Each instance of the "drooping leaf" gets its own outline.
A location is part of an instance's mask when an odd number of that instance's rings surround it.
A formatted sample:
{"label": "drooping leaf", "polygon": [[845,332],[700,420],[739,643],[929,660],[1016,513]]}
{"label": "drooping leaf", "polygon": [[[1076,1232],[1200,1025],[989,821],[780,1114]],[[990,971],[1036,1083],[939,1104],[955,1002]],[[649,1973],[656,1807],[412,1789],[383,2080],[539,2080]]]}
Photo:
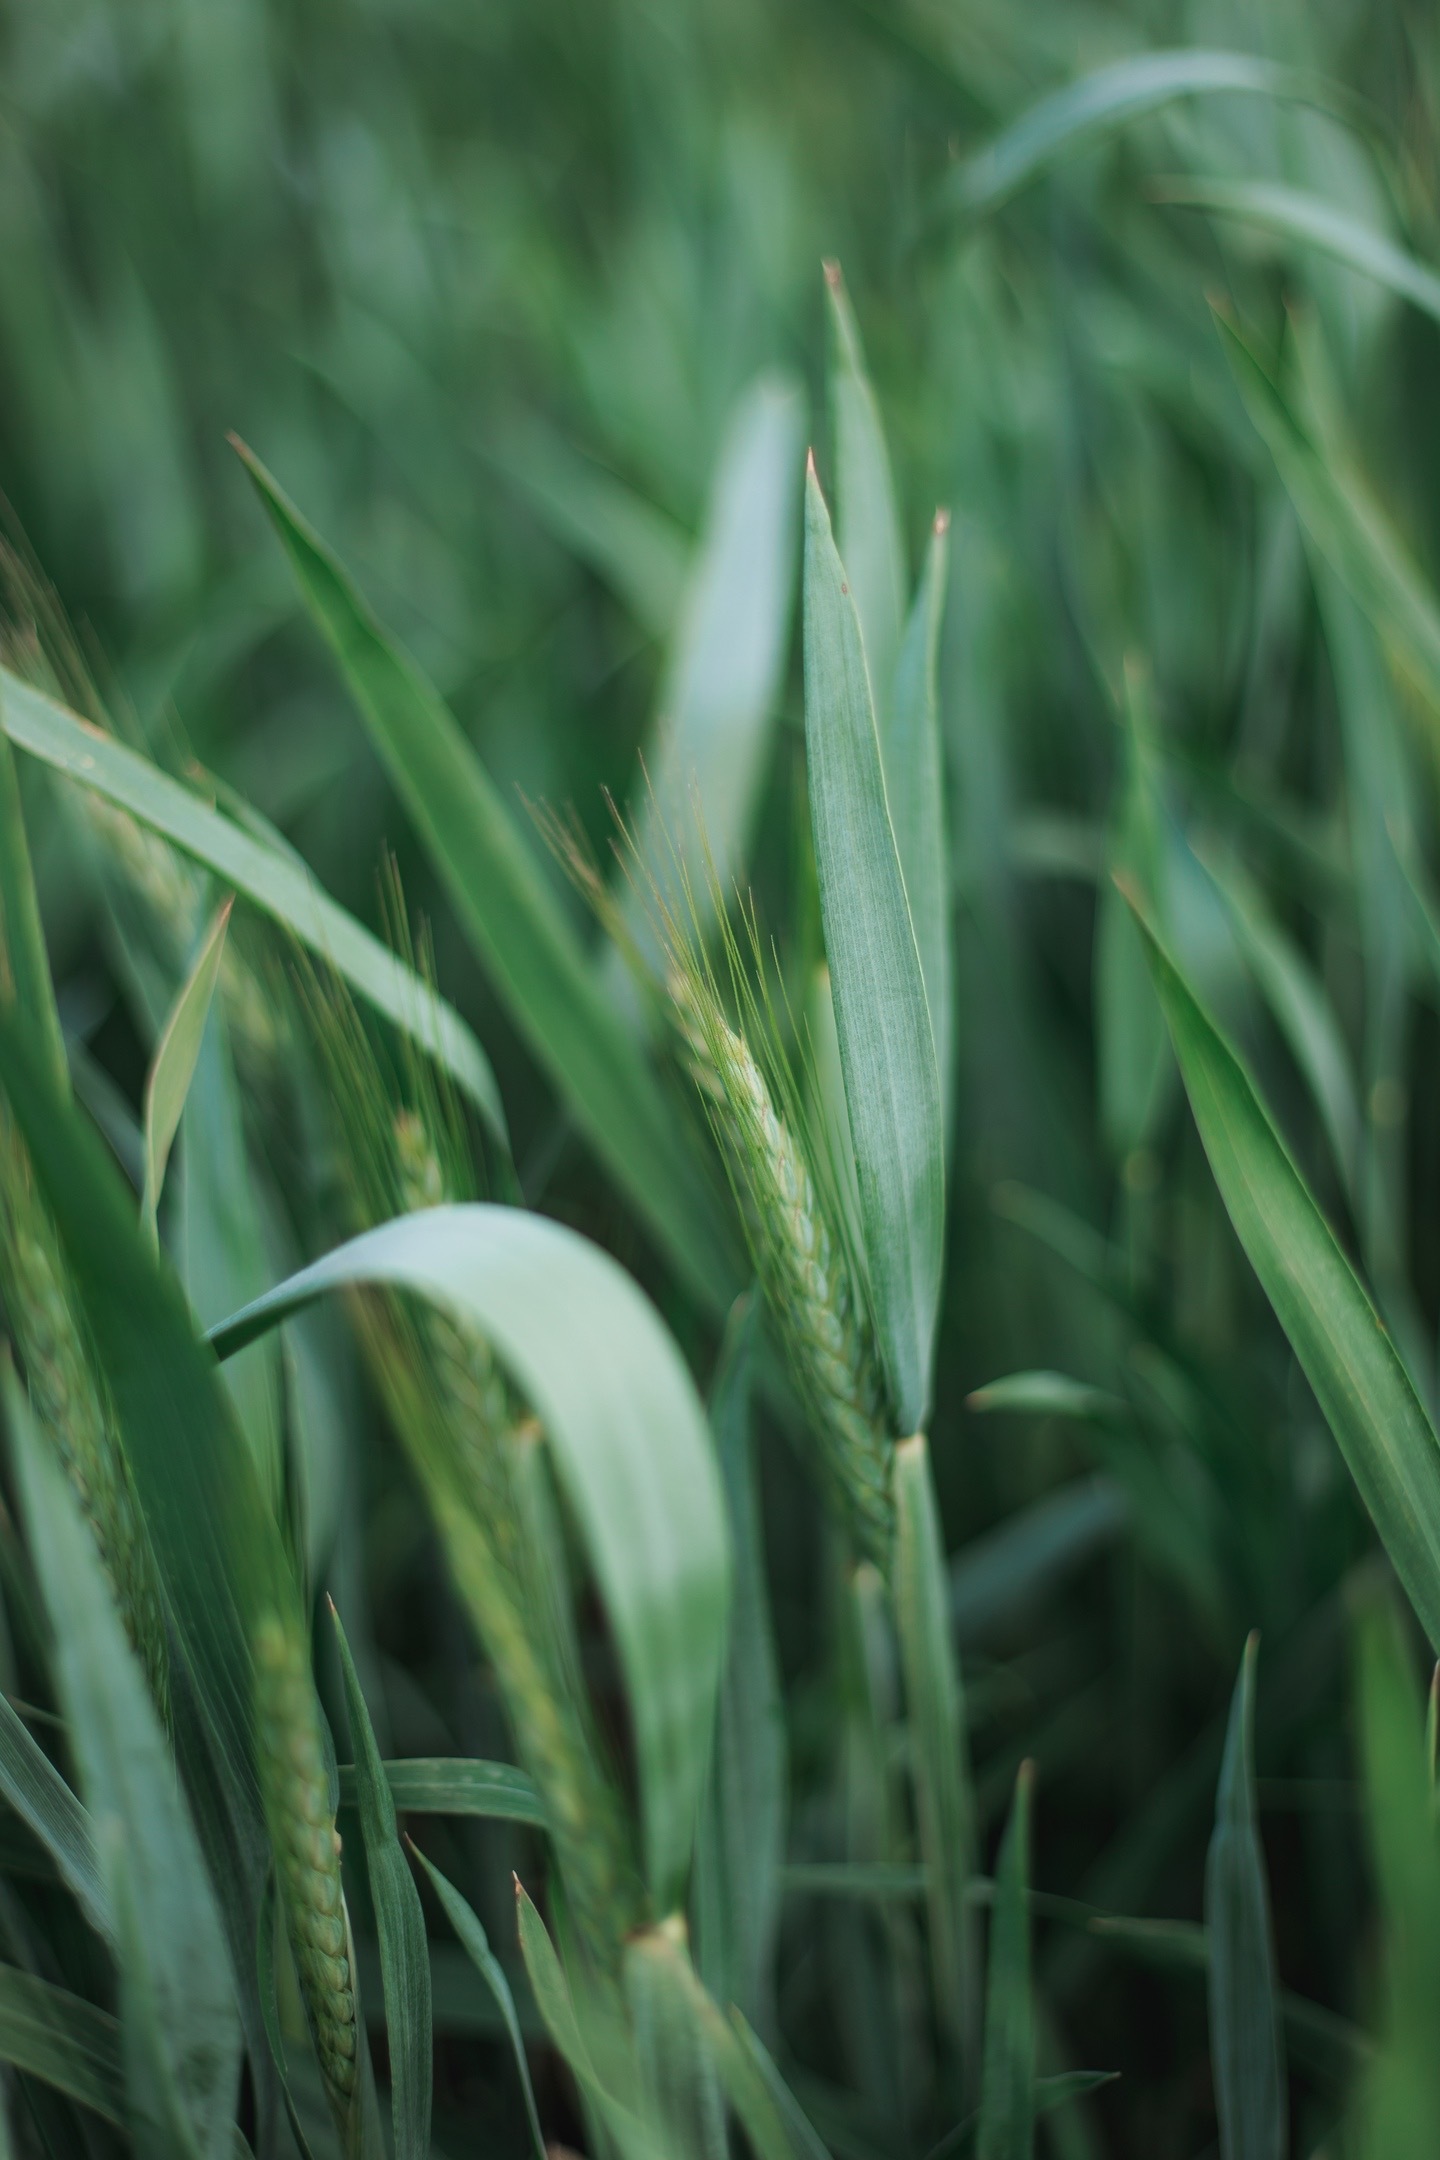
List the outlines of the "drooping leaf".
{"label": "drooping leaf", "polygon": [[218,981],[234,897],[227,899],[216,912],[199,943],[191,968],[173,1003],[157,1043],[146,1078],[143,1121],[145,1174],[140,1213],[153,1242],[157,1239],[156,1216],[169,1156],[179,1126],[200,1051],[212,1000]]}
{"label": "drooping leaf", "polygon": [[1269,1903],[1257,1823],[1253,1752],[1254,1680],[1258,1639],[1253,1633],[1247,1642],[1231,1712],[1217,1798],[1215,1826],[1206,1863],[1205,1910],[1209,1947],[1210,2035],[1222,2160],[1281,2160],[1286,2148],[1286,2105]]}
{"label": "drooping leaf", "polygon": [[892,1587],[906,1694],[909,1739],[921,1854],[925,1865],[931,1951],[937,2000],[951,2041],[965,2060],[973,2055],[978,2008],[973,1928],[964,1893],[975,1862],[975,1803],[970,1786],[963,1692],[949,1608],[949,1586],[925,1439],[917,1434],[897,1447],[894,1473],[897,1525]]}
{"label": "drooping leaf", "polygon": [[1100,67],[1039,100],[986,148],[960,167],[946,183],[940,200],[946,210],[974,216],[995,208],[1059,160],[1181,97],[1242,93],[1310,105],[1363,124],[1364,110],[1341,86],[1244,52],[1179,49],[1136,54]]}
{"label": "drooping leaf", "polygon": [[356,1754],[355,1792],[378,1931],[391,2082],[395,2160],[428,2160],[432,2106],[432,2029],[430,1964],[424,1919],[416,1886],[399,1837],[395,1806],[343,1626],[332,1604],[349,1723]]}
{"label": "drooping leaf", "polygon": [[1022,1764],[997,1868],[987,1984],[985,2044],[976,2160],[1030,2160],[1034,2145],[1035,2089],[1035,2017],[1032,1993],[1028,1911],[1030,1804],[1033,1765]]}
{"label": "drooping leaf", "polygon": [[[462,1758],[414,1758],[383,1763],[396,1809],[402,1812],[516,1821],[545,1827],[544,1806],[533,1782],[524,1772],[508,1764]],[[348,1805],[356,1802],[356,1766],[339,1766],[340,1799]]]}
{"label": "drooping leaf", "polygon": [[577,1124],[693,1290],[708,1301],[724,1294],[727,1272],[715,1221],[670,1109],[633,1035],[592,965],[510,813],[434,687],[381,629],[336,559],[249,451],[237,446],[283,545],[306,604],[335,655],[388,774],[433,858],[460,918],[508,1008]]}
{"label": "drooping leaf", "polygon": [[942,1259],[944,1175],[938,1068],[922,971],[888,805],[860,626],[811,461],[807,484],[804,616],[807,762],[823,924],[857,1174],[867,1263],[876,1323],[899,1432],[919,1430],[926,1412]]}
{"label": "drooping leaf", "polygon": [[537,2110],[526,2051],[512,1991],[480,1921],[467,1901],[426,1857],[416,1850],[415,1855],[430,1881],[468,1956],[481,1974],[497,2005],[510,2043],[521,2083],[528,2123],[537,2160],[546,2160],[547,2149]]}
{"label": "drooping leaf", "polygon": [[147,2149],[183,2160],[218,2160],[229,2153],[238,2095],[241,2029],[222,1926],[196,1834],[147,1685],[110,1597],[98,1554],[61,1473],[35,1433],[23,1395],[11,1374],[5,1389],[5,1410],[30,1539],[54,1634],[57,1679],[91,1817],[119,1950],[121,2025],[128,2123]]}
{"label": "drooping leaf", "polygon": [[1389,236],[1314,193],[1278,182],[1205,177],[1164,181],[1155,191],[1162,201],[1195,207],[1240,220],[1318,251],[1373,280],[1434,319],[1440,320],[1440,273],[1397,246]]}
{"label": "drooping leaf", "polygon": [[451,1311],[486,1335],[539,1416],[561,1481],[575,1512],[606,1607],[625,1676],[636,1742],[649,1881],[661,1911],[673,1905],[685,1878],[723,1653],[730,1570],[723,1501],[699,1403],[680,1355],[646,1299],[615,1262],[575,1233],[539,1217],[492,1205],[458,1205],[402,1217],[337,1248],[211,1333],[219,1354],[229,1355],[327,1291],[367,1284],[409,1289]]}
{"label": "drooping leaf", "polygon": [[1440,1646],[1440,1444],[1373,1306],[1282,1144],[1248,1075],[1150,929],[1146,927],[1155,977],[1200,1135],[1231,1220],[1334,1434],[1378,1531],[1432,1644]]}

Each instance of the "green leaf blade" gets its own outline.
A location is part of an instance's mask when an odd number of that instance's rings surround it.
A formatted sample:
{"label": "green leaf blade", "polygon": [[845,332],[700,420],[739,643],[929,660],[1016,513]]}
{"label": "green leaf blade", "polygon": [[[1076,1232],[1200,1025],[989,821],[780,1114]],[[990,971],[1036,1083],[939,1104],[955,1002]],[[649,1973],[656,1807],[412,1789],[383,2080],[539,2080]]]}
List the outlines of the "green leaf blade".
{"label": "green leaf blade", "polygon": [[180,1123],[198,1059],[222,962],[234,896],[222,903],[203,935],[189,973],[172,1006],[156,1046],[146,1080],[143,1121],[145,1176],[141,1204],[142,1216],[153,1241],[157,1235],[156,1216],[168,1160]]}
{"label": "green leaf blade", "polygon": [[1286,2148],[1284,2075],[1268,1897],[1257,1825],[1253,1753],[1254,1679],[1258,1639],[1253,1634],[1246,1645],[1231,1712],[1216,1804],[1216,1820],[1206,1863],[1205,1912],[1210,1951],[1208,1978],[1212,2056],[1223,2160],[1281,2160]]}
{"label": "green leaf blade", "polygon": [[942,1258],[944,1184],[939,1075],[922,970],[890,816],[861,631],[812,463],[807,480],[805,587],[806,740],[812,815],[823,919],[877,1329],[900,1432],[918,1431],[926,1415]]}

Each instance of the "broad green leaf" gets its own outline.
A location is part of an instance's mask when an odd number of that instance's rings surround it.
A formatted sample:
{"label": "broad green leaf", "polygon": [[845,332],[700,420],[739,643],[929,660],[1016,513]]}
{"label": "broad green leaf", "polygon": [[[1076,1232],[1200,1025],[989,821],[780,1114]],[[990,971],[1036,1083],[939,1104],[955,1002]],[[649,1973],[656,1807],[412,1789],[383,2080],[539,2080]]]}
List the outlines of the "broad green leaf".
{"label": "broad green leaf", "polygon": [[1369,1838],[1382,1921],[1382,2029],[1375,2057],[1359,2087],[1357,2150],[1368,2160],[1420,2160],[1434,2150],[1435,2124],[1440,2121],[1440,2062],[1432,2040],[1440,2007],[1440,1860],[1425,1757],[1423,1715],[1408,1651],[1394,1614],[1378,1603],[1362,1614],[1359,1636],[1359,1719]]}
{"label": "broad green leaf", "polygon": [[189,973],[172,1005],[157,1042],[146,1079],[143,1112],[145,1174],[140,1213],[153,1243],[157,1241],[157,1211],[169,1156],[179,1126],[198,1058],[221,966],[233,900],[231,896],[217,910],[201,940]]}
{"label": "broad green leaf", "polygon": [[891,821],[860,628],[812,462],[807,479],[804,619],[807,765],[823,924],[856,1166],[871,1297],[898,1431],[919,1430],[928,1406],[942,1258],[944,1180],[938,1068],[921,966]]}
{"label": "broad green leaf", "polygon": [[12,1375],[6,1387],[6,1414],[31,1547],[54,1634],[56,1676],[90,1814],[119,1947],[121,2018],[128,2122],[146,2149],[188,2160],[218,2160],[230,2150],[240,2071],[241,2029],[222,1927],[194,1828],[147,1685],[109,1595],[98,1554],[58,1467],[34,1430],[22,1393]]}
{"label": "broad green leaf", "polygon": [[1270,453],[1309,539],[1415,681],[1432,708],[1440,708],[1440,611],[1434,593],[1344,447],[1333,439],[1319,440],[1272,379],[1237,326],[1218,308],[1214,316],[1245,407]]}
{"label": "broad green leaf", "polygon": [[1246,1645],[1230,1715],[1205,1878],[1205,1918],[1209,1944],[1209,1990],[1211,2053],[1223,2160],[1282,2160],[1286,2147],[1285,2083],[1277,2013],[1275,1966],[1268,1897],[1257,1822],[1253,1754],[1254,1680],[1259,1638],[1252,1633]]}
{"label": "broad green leaf", "polygon": [[[779,700],[793,599],[796,521],[801,475],[803,395],[790,378],[767,375],[752,385],[733,417],[719,456],[704,533],[687,589],[661,693],[655,740],[647,756],[647,786],[635,806],[636,848],[641,871],[683,907],[687,891],[703,921],[716,897],[725,905],[743,874]],[[636,933],[645,941],[644,902],[638,894],[626,902]]]}
{"label": "broad green leaf", "polygon": [[486,454],[531,503],[556,536],[612,586],[629,607],[638,624],[654,638],[669,636],[680,613],[691,549],[689,537],[668,515],[594,460],[571,448],[560,436],[532,417],[489,444]]}
{"label": "broad green leaf", "polygon": [[50,974],[22,810],[18,774],[2,721],[8,688],[0,676],[0,998],[13,1001],[30,1024],[54,1085],[63,1094],[70,1087],[64,1040]]}
{"label": "broad green leaf", "polygon": [[922,969],[940,1077],[942,1109],[950,1104],[954,1058],[953,1026],[952,891],[945,819],[945,790],[937,677],[937,660],[948,573],[948,512],[936,513],[922,577],[898,655],[887,726],[882,726],[881,737],[888,801]]}
{"label": "broad green leaf", "polygon": [[[415,1758],[383,1764],[396,1809],[402,1812],[516,1821],[545,1827],[544,1805],[531,1779],[524,1772],[507,1764],[463,1758]],[[354,1765],[341,1765],[338,1771],[342,1803],[355,1804],[357,1771]]]}
{"label": "broad green leaf", "polygon": [[949,1610],[949,1586],[925,1438],[917,1434],[897,1447],[894,1476],[897,1522],[892,1588],[905,1686],[910,1753],[922,1858],[925,1865],[931,1952],[938,2009],[953,2044],[967,2063],[973,2054],[978,2009],[973,1928],[964,1893],[975,1863],[976,1808],[970,1787],[964,1699]]}
{"label": "broad green leaf", "polygon": [[7,1699],[0,1695],[0,1793],[34,1833],[54,1861],[63,1881],[75,1896],[91,1925],[105,1940],[114,1940],[114,1919],[95,1846],[92,1826],[86,1809],[33,1738]]}
{"label": "broad green leaf", "polygon": [[976,2160],[1030,2160],[1034,2144],[1035,2090],[1035,2039],[1027,1897],[1029,1877],[1030,1806],[1033,1765],[1021,1766],[996,1872],[996,1897],[991,1922],[984,2056]]}
{"label": "broad green leaf", "polygon": [[547,2160],[547,2149],[538,2114],[523,2037],[510,1986],[479,1919],[468,1903],[423,1853],[412,1848],[467,1953],[493,1995],[511,2045],[521,2083],[527,2118],[537,2160]]}
{"label": "broad green leaf", "polygon": [[1270,913],[1262,897],[1238,864],[1222,864],[1207,854],[1204,865],[1227,903],[1241,950],[1315,1100],[1347,1195],[1354,1199],[1358,1186],[1361,1122],[1354,1077],[1345,1041],[1329,999],[1305,958]]}
{"label": "broad green leaf", "polygon": [[37,2078],[118,2127],[123,2123],[124,2093],[119,2024],[112,2016],[86,2001],[10,1965],[0,1963],[0,2060]]}
{"label": "broad green leaf", "polygon": [[636,1744],[649,1881],[660,1910],[668,1910],[680,1895],[690,1851],[723,1655],[731,1569],[723,1500],[700,1405],[680,1355],[648,1302],[614,1261],[575,1233],[543,1218],[488,1204],[425,1209],[360,1236],[291,1278],[211,1334],[220,1355],[227,1356],[327,1291],[368,1283],[417,1292],[481,1330],[539,1417],[606,1605],[626,1682]]}
{"label": "broad green leaf", "polygon": [[697,1837],[693,1898],[697,1968],[708,1991],[722,2002],[735,2003],[754,2021],[769,2027],[771,1963],[778,1912],[778,1876],[784,1850],[786,1807],[785,1733],[778,1667],[772,1632],[754,1457],[751,1400],[759,1307],[752,1293],[731,1316],[710,1406],[710,1422],[726,1496],[735,1563],[730,1639],[720,1696],[713,1757]]}
{"label": "broad green leaf", "polygon": [[633,2033],[646,2115],[664,2151],[692,2160],[729,2160],[725,2110],[712,2051],[698,2006],[699,1993],[685,1946],[683,1924],[678,1915],[629,1939],[625,1947],[621,1977]]}
{"label": "broad green leaf", "polygon": [[356,1755],[355,1788],[369,1882],[378,1930],[391,2085],[395,2160],[428,2160],[432,2104],[432,2031],[430,1967],[424,1920],[416,1885],[399,1838],[396,1811],[342,1623],[332,1603],[349,1724]]}
{"label": "broad green leaf", "polygon": [[893,689],[899,657],[908,578],[893,479],[876,397],[868,375],[862,343],[838,262],[823,266],[833,335],[829,388],[835,437],[837,541],[860,626],[887,775],[892,775],[889,747],[893,721]]}
{"label": "broad green leaf", "polygon": [[1188,96],[1241,93],[1309,105],[1363,125],[1365,115],[1357,100],[1342,87],[1243,52],[1183,49],[1137,54],[1100,67],[1040,100],[983,150],[960,167],[943,186],[941,207],[972,216],[997,207],[1060,159],[1177,100]]}
{"label": "broad green leaf", "polygon": [[469,1029],[423,980],[323,893],[315,879],[286,851],[267,846],[135,752],[0,667],[0,724],[12,743],[69,778],[128,811],[296,936],[323,964],[336,968],[360,998],[439,1060],[503,1146],[507,1144],[503,1111],[489,1062]]}
{"label": "broad green leaf", "polygon": [[520,1029],[579,1127],[695,1293],[709,1301],[724,1295],[727,1273],[712,1212],[664,1095],[504,803],[434,687],[381,629],[339,563],[249,451],[237,445],[284,547],[307,607],[334,653],[392,782],[426,845],[466,929]]}
{"label": "broad green leaf", "polygon": [[1432,1644],[1440,1647],[1440,1444],[1366,1292],[1295,1168],[1242,1065],[1206,1014],[1156,937],[1147,927],[1155,976],[1190,1101],[1213,1174],[1238,1235],[1329,1423],[1373,1520]]}
{"label": "broad green leaf", "polygon": [[1440,320],[1440,274],[1396,245],[1387,235],[1314,193],[1277,182],[1206,177],[1163,181],[1155,191],[1160,200],[1233,217],[1318,250],[1375,281],[1436,320]]}

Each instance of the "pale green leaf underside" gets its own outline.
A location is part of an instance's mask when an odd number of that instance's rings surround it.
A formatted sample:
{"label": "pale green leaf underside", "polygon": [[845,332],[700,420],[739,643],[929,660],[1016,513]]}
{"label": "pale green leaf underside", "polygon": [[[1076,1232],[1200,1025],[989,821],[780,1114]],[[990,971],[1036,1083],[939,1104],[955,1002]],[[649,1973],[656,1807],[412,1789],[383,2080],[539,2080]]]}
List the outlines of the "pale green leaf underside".
{"label": "pale green leaf underside", "polygon": [[488,1204],[433,1209],[397,1219],[354,1240],[299,1273],[211,1333],[219,1354],[228,1355],[327,1291],[364,1283],[417,1292],[479,1329],[488,1338],[539,1416],[585,1541],[625,1672],[635,1734],[650,1883],[662,1906],[678,1895],[688,1860],[724,1647],[730,1564],[723,1503],[702,1409],[678,1350],[644,1296],[616,1262],[573,1232],[538,1216]]}
{"label": "pale green leaf underside", "polygon": [[822,912],[874,1311],[898,1431],[919,1429],[926,1413],[942,1256],[944,1190],[939,1078],[925,987],[889,810],[865,656],[856,613],[813,467],[807,481],[805,588],[805,665],[807,761]]}
{"label": "pale green leaf underside", "polygon": [[229,899],[217,911],[202,938],[189,973],[179,991],[164,1024],[147,1075],[144,1100],[145,1179],[141,1205],[142,1216],[152,1236],[167,1164],[193,1077],[221,967],[232,903]]}

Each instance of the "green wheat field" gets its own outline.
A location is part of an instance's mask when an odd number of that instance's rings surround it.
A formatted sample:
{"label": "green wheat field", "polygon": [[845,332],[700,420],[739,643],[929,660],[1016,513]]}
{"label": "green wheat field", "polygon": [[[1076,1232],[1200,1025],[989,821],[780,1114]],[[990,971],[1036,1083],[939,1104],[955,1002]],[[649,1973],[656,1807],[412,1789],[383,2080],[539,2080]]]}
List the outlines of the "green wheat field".
{"label": "green wheat field", "polygon": [[1435,2160],[1440,2131],[1440,310],[1440,18],[1403,0],[0,0],[0,2160]]}

